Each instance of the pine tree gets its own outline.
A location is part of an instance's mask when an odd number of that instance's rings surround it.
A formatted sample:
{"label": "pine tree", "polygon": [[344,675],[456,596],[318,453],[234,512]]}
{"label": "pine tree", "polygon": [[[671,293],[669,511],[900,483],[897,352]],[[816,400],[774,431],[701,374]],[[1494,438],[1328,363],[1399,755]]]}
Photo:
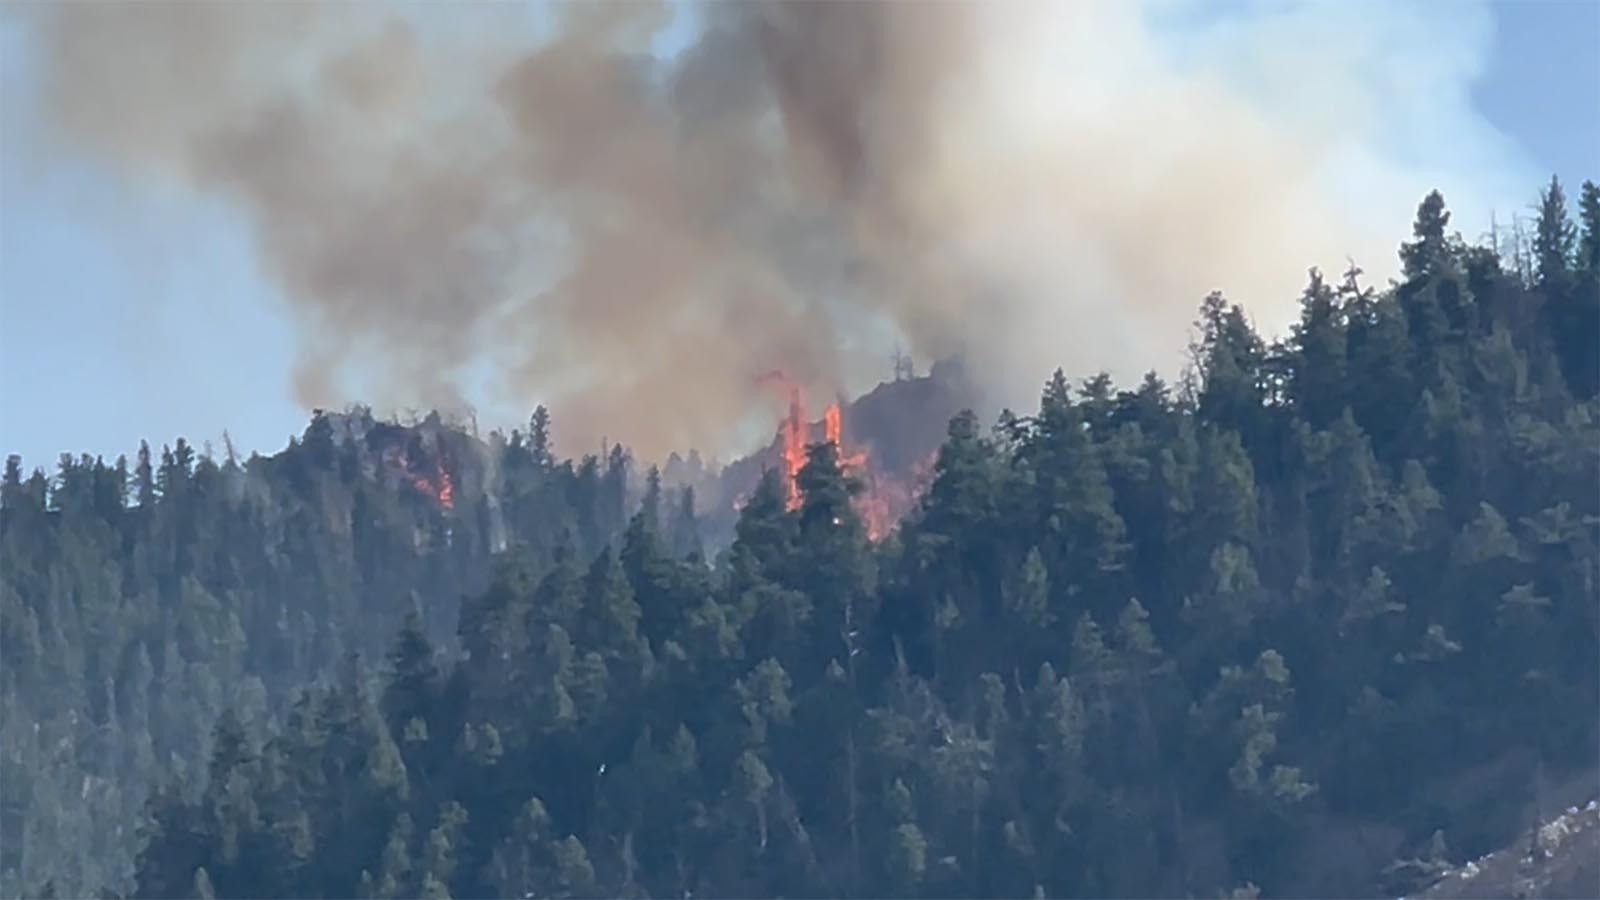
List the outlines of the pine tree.
{"label": "pine tree", "polygon": [[554,732],[566,730],[578,722],[579,710],[571,691],[575,678],[576,654],[566,631],[558,625],[548,625],[542,634],[534,636],[532,657],[528,674],[529,694],[527,701],[530,707],[528,719],[523,723],[512,723],[514,727],[531,727],[536,732]]}
{"label": "pine tree", "polygon": [[494,853],[487,869],[486,880],[500,896],[521,898],[536,894],[540,888],[551,881],[550,833],[551,821],[544,805],[536,796],[525,803]]}
{"label": "pine tree", "polygon": [[[1548,256],[1549,279],[1545,279],[1547,321],[1561,364],[1561,371],[1569,388],[1580,397],[1592,397],[1600,392],[1600,308],[1600,188],[1592,182],[1585,182],[1579,204],[1581,227],[1573,254],[1573,228],[1566,223],[1564,202],[1559,192],[1559,184],[1553,181],[1545,196],[1540,218],[1541,266]],[[1567,277],[1562,264],[1575,255],[1575,278]]]}
{"label": "pine tree", "polygon": [[851,502],[860,485],[842,472],[838,460],[838,448],[828,441],[808,447],[808,461],[796,478],[803,498],[799,516],[799,559],[803,574],[796,585],[812,597],[811,635],[812,647],[824,658],[848,658],[847,634],[870,622],[873,611],[867,607],[874,575],[867,546],[865,529]]}
{"label": "pine tree", "polygon": [[420,728],[420,738],[426,741],[430,731],[437,731],[440,723],[436,716],[435,705],[440,697],[442,679],[433,646],[424,633],[420,613],[415,607],[408,611],[397,641],[389,657],[390,677],[383,696],[383,706],[390,733],[398,738],[406,739]]}
{"label": "pine tree", "polygon": [[731,794],[746,810],[746,816],[740,816],[755,825],[755,835],[759,849],[765,849],[768,842],[768,824],[767,801],[774,782],[768,768],[758,755],[748,750],[739,756],[735,763],[731,781]]}
{"label": "pine tree", "polygon": [[136,489],[135,496],[138,506],[142,509],[148,510],[153,507],[156,499],[156,489],[152,465],[150,448],[147,442],[141,440],[137,458],[137,463],[135,471]]}
{"label": "pine tree", "polygon": [[1289,393],[1302,418],[1313,428],[1322,428],[1329,424],[1345,405],[1344,388],[1347,378],[1345,370],[1347,345],[1342,312],[1337,303],[1337,295],[1314,268],[1301,302],[1301,318],[1294,330],[1293,346],[1295,358],[1292,364]]}
{"label": "pine tree", "polygon": [[452,883],[459,856],[459,850],[468,820],[468,813],[459,803],[449,802],[438,812],[437,823],[428,836],[425,849],[424,876],[424,896],[428,894],[427,882],[431,880],[442,888],[447,888]]}
{"label": "pine tree", "polygon": [[382,854],[375,896],[389,900],[396,900],[409,894],[413,870],[410,844],[412,840],[413,826],[409,815],[402,813],[395,821],[390,831]]}
{"label": "pine tree", "polygon": [[549,412],[544,405],[538,405],[530,418],[528,443],[532,461],[538,471],[548,471],[553,465],[552,443]]}
{"label": "pine tree", "polygon": [[578,629],[579,641],[586,646],[597,648],[608,661],[622,662],[636,667],[644,650],[638,630],[642,613],[617,556],[609,551],[597,556],[587,576],[584,606]]}
{"label": "pine tree", "polygon": [[1557,177],[1553,176],[1547,188],[1541,192],[1533,249],[1536,261],[1538,285],[1544,290],[1554,293],[1567,289],[1576,248],[1577,232],[1569,217],[1564,192]]}
{"label": "pine tree", "polygon": [[21,457],[15,454],[9,454],[6,459],[3,482],[0,486],[0,507],[9,510],[19,510],[23,494],[23,489],[21,473]]}
{"label": "pine tree", "polygon": [[669,534],[673,557],[680,560],[704,554],[700,537],[694,487],[688,486],[681,491],[679,503],[676,508]]}
{"label": "pine tree", "polygon": [[919,885],[925,876],[927,865],[927,842],[921,830],[913,822],[895,826],[891,836],[887,863],[891,887],[895,896],[915,896]]}
{"label": "pine tree", "polygon": [[795,521],[786,514],[784,494],[776,472],[768,468],[763,474],[755,490],[740,511],[728,560],[728,576],[730,587],[736,595],[766,583],[783,582],[792,576],[794,545],[797,538]]}
{"label": "pine tree", "polygon": [[1059,370],[1046,387],[1034,429],[1022,448],[1023,460],[1031,469],[1034,490],[1025,502],[1047,539],[1039,542],[1046,567],[1053,577],[1052,606],[1067,606],[1077,594],[1102,595],[1118,589],[1116,575],[1124,566],[1126,550],[1126,527],[1116,510],[1100,449],[1094,445],[1078,410],[1072,406]]}
{"label": "pine tree", "polygon": [[1242,307],[1229,303],[1218,293],[1212,293],[1203,303],[1198,327],[1198,340],[1191,348],[1191,357],[1201,384],[1197,411],[1203,420],[1236,430],[1253,438],[1263,430],[1262,410],[1266,401],[1264,378],[1266,348],[1247,320]]}
{"label": "pine tree", "polygon": [[681,621],[683,597],[680,570],[670,557],[663,543],[656,514],[648,508],[637,512],[630,521],[623,536],[620,562],[641,612],[640,630],[652,644],[659,644],[675,631]]}
{"label": "pine tree", "polygon": [[662,492],[661,473],[657,466],[652,465],[646,472],[646,489],[641,504],[639,514],[643,515],[647,526],[659,533],[663,526],[662,515]]}
{"label": "pine tree", "polygon": [[1580,272],[1586,273],[1592,278],[1600,274],[1600,187],[1592,181],[1585,181],[1582,187],[1579,205],[1581,230],[1577,247],[1577,266]]}
{"label": "pine tree", "polygon": [[622,445],[613,445],[606,459],[604,474],[601,478],[598,500],[597,521],[601,524],[604,534],[609,536],[621,530],[627,521],[626,508],[628,473],[632,463]]}
{"label": "pine tree", "polygon": [[1438,191],[1431,191],[1419,205],[1413,229],[1414,241],[1401,246],[1400,254],[1404,267],[1404,274],[1409,279],[1419,279],[1435,273],[1448,264],[1450,251],[1446,233],[1451,214],[1446,210],[1444,198]]}
{"label": "pine tree", "polygon": [[556,889],[554,896],[560,898],[581,898],[593,896],[596,891],[595,871],[585,847],[575,836],[569,836],[552,844],[552,852]]}
{"label": "pine tree", "polygon": [[747,743],[755,748],[767,744],[770,726],[788,724],[793,710],[793,702],[790,696],[792,685],[788,674],[777,660],[769,659],[757,665],[746,678],[734,682],[734,693],[747,726]]}
{"label": "pine tree", "polygon": [[1044,632],[1054,623],[1054,616],[1049,607],[1049,582],[1043,559],[1036,546],[1028,550],[1020,572],[1005,597],[1007,611],[1016,618],[1024,628],[1037,632]]}
{"label": "pine tree", "polygon": [[540,582],[534,593],[532,607],[527,618],[527,626],[530,630],[530,643],[535,642],[538,634],[551,627],[559,627],[569,632],[574,628],[583,605],[584,598],[580,575],[572,548],[564,545],[557,549],[554,564]]}
{"label": "pine tree", "polygon": [[[998,577],[994,529],[1001,497],[990,445],[979,437],[976,417],[968,410],[953,417],[934,466],[932,483],[922,501],[919,518],[906,529],[905,540],[919,574],[917,590],[927,592],[931,604],[947,605],[956,616],[977,619],[984,617],[980,602],[993,587],[987,582]],[[1064,379],[1056,387],[1065,392]]]}

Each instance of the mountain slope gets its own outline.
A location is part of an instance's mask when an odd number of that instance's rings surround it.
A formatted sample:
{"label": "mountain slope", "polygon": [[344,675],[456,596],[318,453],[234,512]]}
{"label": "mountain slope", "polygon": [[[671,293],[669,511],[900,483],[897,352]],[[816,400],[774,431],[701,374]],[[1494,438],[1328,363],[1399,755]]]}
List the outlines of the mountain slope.
{"label": "mountain slope", "polygon": [[1505,844],[1528,821],[1521,801],[1542,778],[1590,766],[1600,748],[1600,619],[1594,593],[1600,553],[1600,400],[1553,338],[1564,305],[1600,301],[1600,256],[1532,281],[1442,234],[1439,197],[1428,197],[1405,253],[1407,279],[1384,293],[1312,278],[1293,337],[1270,345],[1220,296],[1202,305],[1193,387],[1177,398],[1157,378],[1121,391],[1104,378],[1048,380],[1035,414],[989,431],[970,413],[951,418],[928,485],[892,540],[872,542],[852,492],[850,441],[812,443],[791,485],[776,471],[742,503],[728,550],[715,564],[675,549],[662,496],[648,492],[612,544],[506,555],[486,590],[465,598],[452,645],[431,641],[417,615],[401,627],[380,665],[347,664],[299,697],[283,723],[262,736],[227,713],[217,722],[206,787],[176,787],[158,800],[132,889],[139,896],[1217,896],[1385,896],[1391,881]]}
{"label": "mountain slope", "polygon": [[1447,871],[1438,882],[1415,896],[1429,900],[1499,900],[1506,897],[1521,900],[1575,900],[1600,896],[1600,799],[1592,799],[1582,806],[1573,806],[1543,824],[1524,841]]}

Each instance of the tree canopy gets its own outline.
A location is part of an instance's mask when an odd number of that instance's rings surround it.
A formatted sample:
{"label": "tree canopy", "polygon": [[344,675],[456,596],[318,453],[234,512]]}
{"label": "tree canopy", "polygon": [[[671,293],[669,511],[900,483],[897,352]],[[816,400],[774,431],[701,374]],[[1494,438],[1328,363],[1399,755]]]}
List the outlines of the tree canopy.
{"label": "tree canopy", "polygon": [[793,510],[773,474],[746,501],[729,547],[703,546],[691,494],[673,494],[654,473],[633,497],[626,451],[557,460],[542,408],[524,432],[478,440],[435,419],[405,428],[362,412],[320,413],[282,454],[219,461],[183,442],[115,461],[63,456],[53,476],[8,459],[0,494],[0,894],[19,896],[259,897],[1128,896],[1361,895],[1410,890],[1424,868],[1396,862],[1477,856],[1528,828],[1522,801],[1562,775],[1593,768],[1600,697],[1600,398],[1600,193],[1584,184],[1574,225],[1556,182],[1544,191],[1529,273],[1453,236],[1442,196],[1422,201],[1400,281],[1383,290],[1311,272],[1293,333],[1268,341],[1220,294],[1202,303],[1190,376],[1175,390],[1154,375],[1124,390],[1102,375],[1047,380],[1035,415],[952,419],[926,492],[892,536],[873,544],[851,501],[858,487],[830,443],[810,447]]}

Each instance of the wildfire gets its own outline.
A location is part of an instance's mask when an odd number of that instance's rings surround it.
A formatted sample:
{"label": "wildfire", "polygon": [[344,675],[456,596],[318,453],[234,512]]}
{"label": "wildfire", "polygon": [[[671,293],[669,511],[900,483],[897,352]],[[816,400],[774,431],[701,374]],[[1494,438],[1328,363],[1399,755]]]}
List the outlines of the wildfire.
{"label": "wildfire", "polygon": [[800,386],[791,380],[780,370],[774,370],[761,375],[756,381],[763,383],[775,382],[786,387],[788,395],[788,411],[781,424],[781,446],[784,462],[784,478],[786,493],[786,506],[791,511],[798,509],[801,503],[798,481],[798,476],[806,461],[805,451],[807,432],[804,398]]}
{"label": "wildfire", "polygon": [[847,454],[844,450],[842,428],[842,416],[840,406],[836,402],[826,409],[824,417],[825,440],[834,445],[837,451],[841,469],[847,474],[857,478],[863,483],[864,491],[857,497],[854,505],[865,526],[869,539],[876,542],[888,533],[894,520],[888,499],[880,488],[876,474],[868,465],[868,457],[865,450]]}
{"label": "wildfire", "polygon": [[[868,463],[868,455],[864,450],[847,454],[844,449],[842,411],[837,402],[826,407],[823,419],[824,440],[835,446],[841,468],[845,473],[862,480],[865,490],[855,499],[854,506],[864,525],[870,540],[877,541],[887,534],[895,520],[888,498],[880,492]],[[760,381],[776,381],[787,386],[789,406],[781,428],[781,440],[785,469],[786,504],[789,511],[797,510],[803,503],[797,478],[806,461],[806,448],[809,429],[803,394],[799,385],[790,381],[781,371],[773,371],[761,377]]]}
{"label": "wildfire", "polygon": [[829,406],[825,412],[824,422],[825,428],[825,440],[834,445],[837,452],[841,468],[851,474],[861,475],[867,472],[867,455],[864,450],[851,454],[846,454],[843,447],[841,409],[837,403]]}
{"label": "wildfire", "polygon": [[448,512],[454,509],[454,484],[449,472],[439,463],[434,463],[432,475],[418,471],[427,467],[415,460],[406,449],[390,447],[384,454],[384,460],[389,469],[400,478],[410,483],[413,489],[431,499],[441,510]]}
{"label": "wildfire", "polygon": [[421,476],[413,477],[413,485],[416,490],[434,499],[442,511],[448,512],[453,510],[453,482],[448,472],[440,468],[438,472],[436,481]]}
{"label": "wildfire", "polygon": [[786,469],[787,505],[790,510],[798,509],[801,501],[798,483],[798,476],[806,461],[805,447],[806,427],[803,397],[799,386],[792,383],[789,387],[790,395],[789,411],[784,423],[783,434],[783,446]]}

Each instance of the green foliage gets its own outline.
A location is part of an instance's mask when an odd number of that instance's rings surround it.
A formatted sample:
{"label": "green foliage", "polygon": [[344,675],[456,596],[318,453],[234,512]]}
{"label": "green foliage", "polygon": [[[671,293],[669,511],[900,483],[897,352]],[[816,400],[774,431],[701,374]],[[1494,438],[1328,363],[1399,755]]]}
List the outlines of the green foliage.
{"label": "green foliage", "polygon": [[[1600,193],[1585,185],[1574,232],[1555,184],[1544,195],[1537,282],[1527,285],[1449,233],[1443,198],[1430,194],[1401,253],[1406,279],[1385,293],[1312,274],[1292,336],[1271,345],[1220,295],[1203,303],[1192,374],[1175,397],[1158,378],[1119,393],[1108,377],[1048,380],[1035,417],[1009,415],[986,437],[971,412],[952,419],[928,489],[892,540],[870,543],[852,502],[858,488],[829,443],[810,447],[792,511],[775,476],[756,488],[715,567],[700,558],[690,499],[650,479],[630,510],[626,451],[563,462],[551,454],[549,415],[484,445],[435,421],[411,428],[322,412],[284,454],[216,463],[182,442],[126,464],[65,458],[53,479],[9,461],[0,490],[0,894],[33,895],[469,897],[728,896],[1347,896],[1414,888],[1448,863],[1440,827],[1463,854],[1509,839],[1522,825],[1518,802],[1459,800],[1485,771],[1531,757],[1557,768],[1593,762],[1600,669],[1594,571],[1600,559],[1600,417],[1588,350],[1571,341],[1600,282]],[[454,481],[452,510],[414,483],[446,470]],[[1396,835],[1345,848],[1349,829]]]}
{"label": "green foliage", "polygon": [[897,826],[892,833],[888,857],[889,877],[897,895],[914,895],[917,887],[924,877],[927,866],[927,842],[917,825],[908,823]]}
{"label": "green foliage", "polygon": [[[52,480],[9,459],[0,501],[0,696],[5,697],[6,811],[0,819],[0,895],[14,896],[52,880],[68,896],[130,889],[148,797],[172,778],[204,790],[217,715],[230,707],[253,745],[293,729],[295,692],[303,685],[329,680],[349,650],[375,661],[393,654],[380,708],[388,743],[404,758],[384,762],[424,767],[412,777],[430,777],[454,745],[457,713],[446,694],[453,665],[438,657],[457,629],[485,673],[505,674],[490,663],[525,646],[506,630],[531,604],[514,589],[484,607],[492,556],[515,534],[523,557],[543,570],[575,523],[599,520],[604,498],[573,468],[531,463],[521,437],[482,444],[433,418],[411,428],[381,422],[359,408],[344,414],[317,413],[303,438],[276,456],[215,460],[182,442],[155,451],[142,442],[133,463],[67,458]],[[240,845],[241,859],[267,847],[310,848],[302,810],[294,809],[264,828],[259,847]],[[417,488],[418,478],[436,479],[447,472],[456,490],[450,510]],[[616,535],[592,529],[569,542],[574,556],[590,557]],[[238,889],[226,867],[211,867],[206,874],[219,895]],[[309,782],[272,804],[273,809],[314,802]],[[162,891],[183,897],[195,891],[192,867]],[[12,791],[12,759],[28,772],[27,791]],[[310,760],[322,751],[313,743],[298,750]],[[548,416],[535,420],[548,441]],[[304,760],[274,762],[297,771]]]}

